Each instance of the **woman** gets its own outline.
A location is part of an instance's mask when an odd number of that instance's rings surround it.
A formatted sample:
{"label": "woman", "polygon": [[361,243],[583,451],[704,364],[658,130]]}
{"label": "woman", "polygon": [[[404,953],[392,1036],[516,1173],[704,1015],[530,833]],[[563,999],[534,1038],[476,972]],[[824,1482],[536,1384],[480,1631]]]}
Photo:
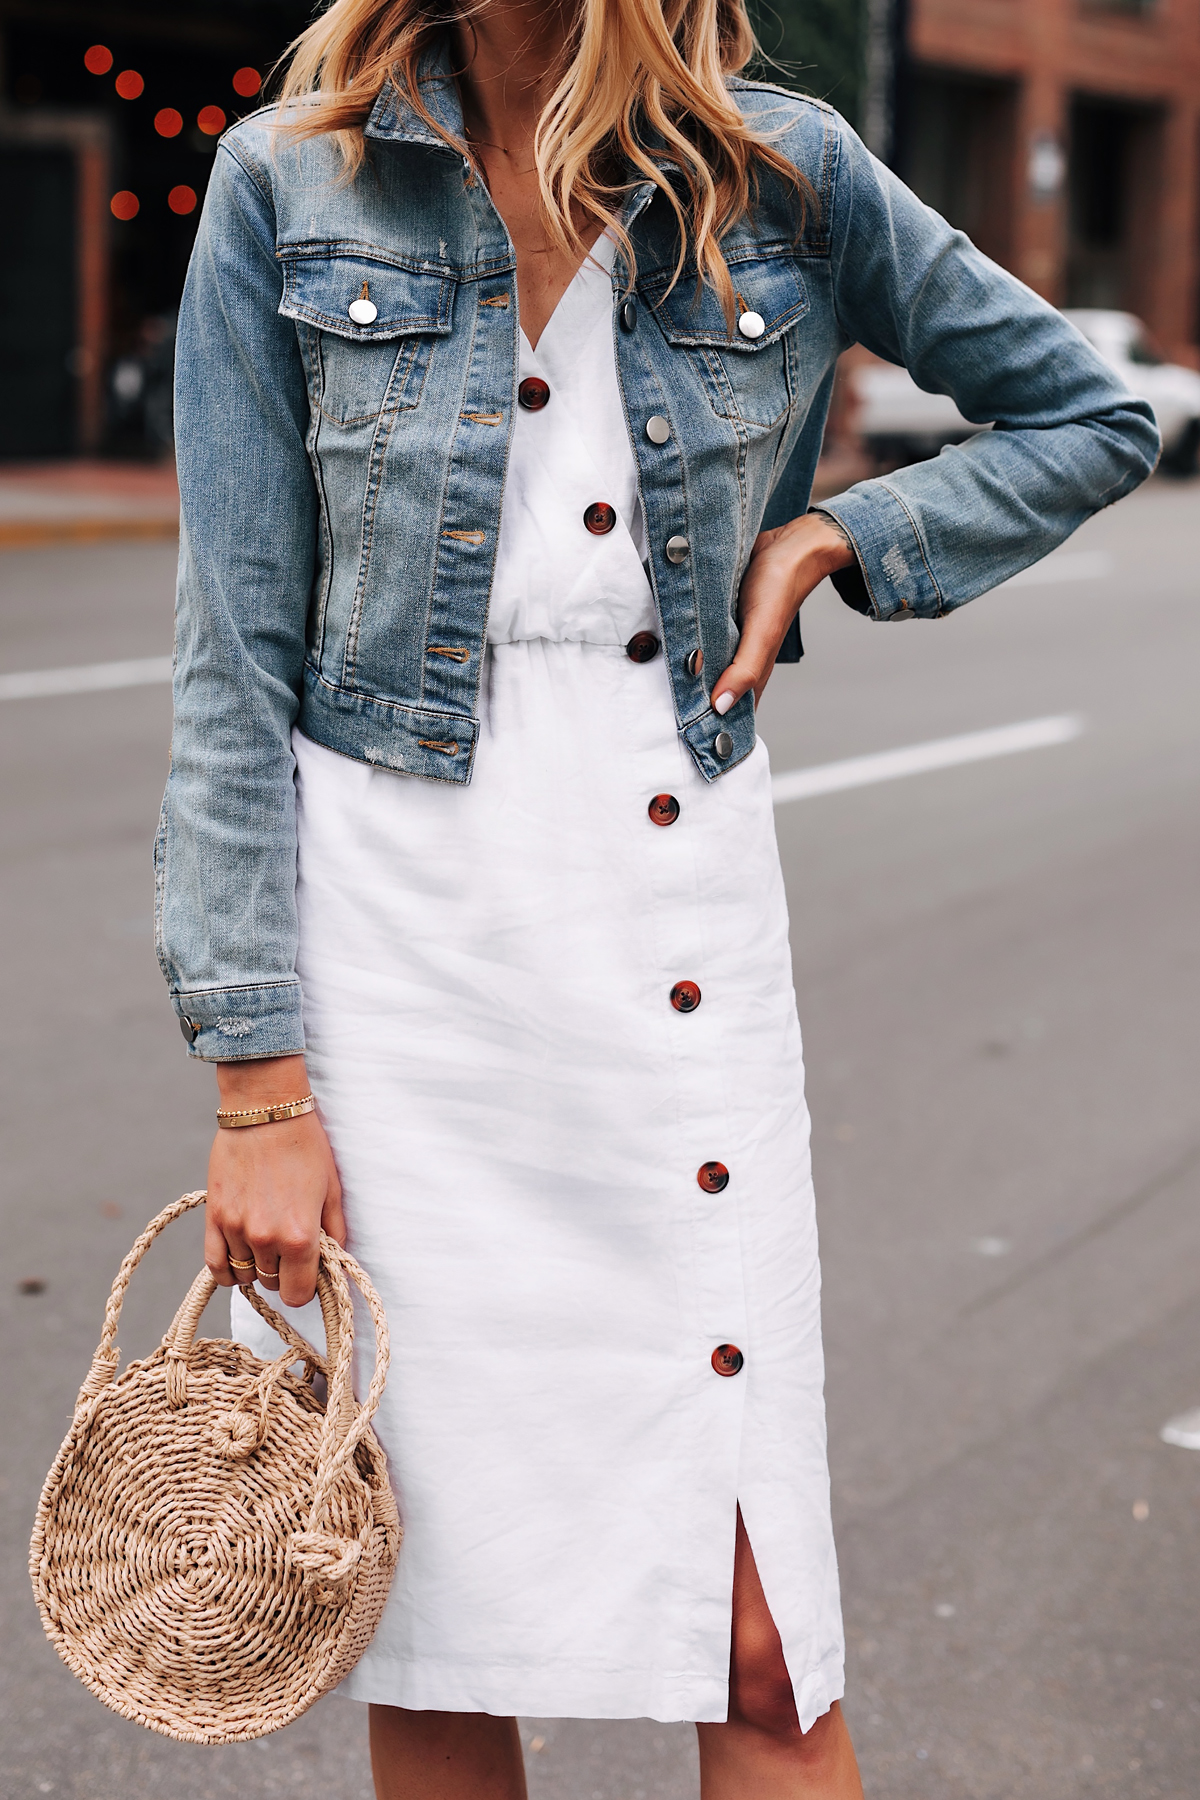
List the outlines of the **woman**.
{"label": "woman", "polygon": [[[1152,422],[1065,321],[907,194],[828,107],[735,77],[753,48],[741,0],[497,0],[437,15],[408,0],[337,0],[296,47],[284,102],[234,127],[219,150],[182,310],[177,417],[183,517],[173,760],[158,843],[161,958],[192,1055],[215,1061],[223,1113],[210,1165],[206,1259],[219,1282],[258,1278],[291,1307],[312,1300],[318,1226],[351,1243],[385,1297],[395,1360],[379,1421],[407,1533],[387,1613],[346,1691],[369,1703],[377,1794],[511,1799],[525,1792],[514,1714],[695,1719],[706,1800],[861,1794],[840,1703],[842,1642],[825,1457],[816,1244],[801,1063],[765,748],[755,740],[754,707],[805,597],[828,573],[874,619],[939,616],[1029,564],[1146,476],[1157,452]],[[857,338],[995,429],[928,463],[806,509],[837,354]],[[235,1329],[255,1341],[248,1306],[235,1294]],[[274,1104],[296,1115],[235,1129]]]}

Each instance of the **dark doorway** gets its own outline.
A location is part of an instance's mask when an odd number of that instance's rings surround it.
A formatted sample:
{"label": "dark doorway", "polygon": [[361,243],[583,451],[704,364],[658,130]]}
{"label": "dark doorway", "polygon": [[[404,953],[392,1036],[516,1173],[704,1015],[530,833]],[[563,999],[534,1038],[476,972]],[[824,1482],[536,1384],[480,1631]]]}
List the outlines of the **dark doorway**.
{"label": "dark doorway", "polygon": [[983,252],[1002,264],[1010,260],[1012,222],[1012,176],[1016,99],[1016,83],[974,79],[952,72],[916,69],[908,91],[902,175],[918,196],[969,236]]}
{"label": "dark doorway", "polygon": [[1067,304],[1079,307],[1113,308],[1147,315],[1157,230],[1162,130],[1161,111],[1078,95],[1072,102],[1070,120],[1069,193],[1069,241],[1067,271]]}
{"label": "dark doorway", "polygon": [[75,379],[71,367],[77,332],[76,253],[76,159],[69,149],[0,146],[0,191],[3,195],[4,256],[0,260],[0,339],[6,346],[5,404],[0,409],[0,457],[69,454],[75,447]]}

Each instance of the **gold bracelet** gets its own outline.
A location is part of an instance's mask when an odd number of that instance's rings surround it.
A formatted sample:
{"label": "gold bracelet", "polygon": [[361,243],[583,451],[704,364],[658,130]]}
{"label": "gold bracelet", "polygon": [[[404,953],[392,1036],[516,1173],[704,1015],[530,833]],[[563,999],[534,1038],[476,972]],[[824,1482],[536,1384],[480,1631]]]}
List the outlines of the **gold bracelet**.
{"label": "gold bracelet", "polygon": [[219,1128],[232,1129],[290,1120],[315,1110],[315,1097],[311,1093],[299,1100],[245,1109],[218,1109],[216,1115]]}

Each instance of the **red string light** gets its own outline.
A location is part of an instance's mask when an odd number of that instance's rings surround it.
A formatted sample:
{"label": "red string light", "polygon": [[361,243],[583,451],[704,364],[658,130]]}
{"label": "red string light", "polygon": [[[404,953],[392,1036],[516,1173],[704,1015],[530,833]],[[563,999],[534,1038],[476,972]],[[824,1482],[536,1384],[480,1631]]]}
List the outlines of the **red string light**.
{"label": "red string light", "polygon": [[137,71],[129,69],[119,73],[115,80],[115,88],[120,97],[127,100],[133,100],[141,96],[144,90],[145,83],[141,75]]}
{"label": "red string light", "polygon": [[210,105],[202,108],[197,117],[197,125],[201,132],[210,136],[217,136],[225,129],[226,121],[226,115],[218,106]]}
{"label": "red string light", "polygon": [[195,210],[197,203],[197,196],[195,190],[185,185],[179,185],[172,188],[167,197],[167,202],[171,211],[179,215],[187,215]]}
{"label": "red string light", "polygon": [[248,66],[237,69],[232,78],[232,85],[236,93],[243,97],[252,97],[260,91],[262,84],[262,80],[258,70]]}
{"label": "red string light", "polygon": [[132,220],[137,214],[140,208],[140,203],[137,196],[129,190],[121,190],[114,194],[110,201],[110,209],[114,217],[122,221]]}
{"label": "red string light", "polygon": [[104,45],[97,44],[92,46],[86,51],[83,59],[86,69],[94,75],[104,75],[112,68],[114,60],[112,52]]}

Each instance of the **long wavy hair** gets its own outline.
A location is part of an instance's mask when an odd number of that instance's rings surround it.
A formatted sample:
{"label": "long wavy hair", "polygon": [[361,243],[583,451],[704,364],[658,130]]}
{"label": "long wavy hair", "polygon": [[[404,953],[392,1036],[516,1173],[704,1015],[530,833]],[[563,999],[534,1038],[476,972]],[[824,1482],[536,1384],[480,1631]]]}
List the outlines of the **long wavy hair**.
{"label": "long wavy hair", "polygon": [[[534,147],[544,218],[552,243],[579,258],[586,252],[579,221],[610,223],[630,184],[647,179],[662,191],[677,216],[680,243],[676,281],[691,249],[699,279],[712,282],[732,328],[736,297],[720,243],[724,233],[754,205],[760,171],[772,170],[796,197],[798,231],[812,187],[766,135],[747,125],[724,80],[744,67],[757,48],[743,0],[579,0],[559,79],[541,115]],[[479,0],[335,0],[294,42],[284,59],[278,130],[292,138],[334,133],[348,174],[356,172],[365,155],[363,128],[385,82],[391,78],[427,125],[479,168],[468,143],[457,140],[432,116],[421,94],[420,69],[425,56],[457,21],[468,27]],[[673,162],[683,175],[680,193],[658,165]],[[618,226],[617,236],[633,274],[633,248]]]}

